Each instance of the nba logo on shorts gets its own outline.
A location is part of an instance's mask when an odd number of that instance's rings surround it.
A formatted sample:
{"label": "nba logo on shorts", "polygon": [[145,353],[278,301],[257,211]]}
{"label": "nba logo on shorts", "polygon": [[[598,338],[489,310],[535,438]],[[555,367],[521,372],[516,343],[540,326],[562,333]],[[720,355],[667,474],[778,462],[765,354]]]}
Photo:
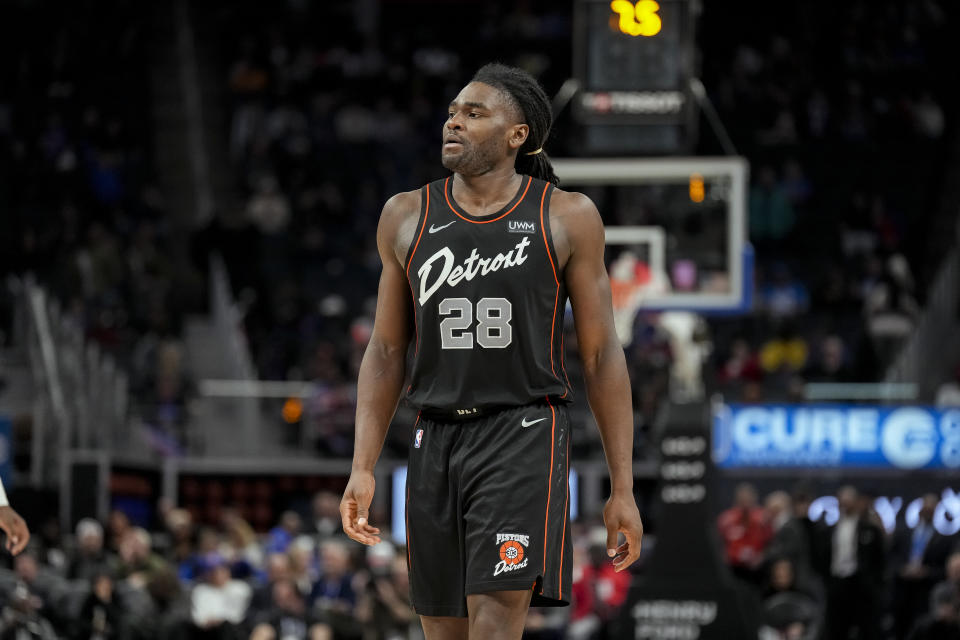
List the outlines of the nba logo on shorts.
{"label": "nba logo on shorts", "polygon": [[414,448],[420,448],[421,446],[423,433],[423,429],[421,428],[416,430],[415,436]]}

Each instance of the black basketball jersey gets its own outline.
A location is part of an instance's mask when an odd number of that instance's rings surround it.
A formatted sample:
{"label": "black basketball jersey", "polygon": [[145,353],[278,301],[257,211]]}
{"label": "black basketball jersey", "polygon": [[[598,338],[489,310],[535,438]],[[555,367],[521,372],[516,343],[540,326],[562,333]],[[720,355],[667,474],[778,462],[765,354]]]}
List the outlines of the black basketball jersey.
{"label": "black basketball jersey", "polygon": [[416,327],[414,355],[408,399],[419,408],[458,412],[462,415],[495,407],[523,405],[545,399],[569,401],[569,382],[564,371],[562,324],[567,297],[552,239],[549,222],[549,205],[553,184],[524,175],[516,196],[500,211],[484,217],[472,217],[455,202],[452,193],[453,177],[431,183],[422,188],[419,224],[407,256],[406,272],[412,293]]}

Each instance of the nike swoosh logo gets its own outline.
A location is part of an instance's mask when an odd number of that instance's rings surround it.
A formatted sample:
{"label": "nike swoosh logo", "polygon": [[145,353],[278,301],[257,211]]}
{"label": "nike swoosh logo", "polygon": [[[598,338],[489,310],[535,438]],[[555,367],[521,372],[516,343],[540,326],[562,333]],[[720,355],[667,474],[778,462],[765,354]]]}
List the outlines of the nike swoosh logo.
{"label": "nike swoosh logo", "polygon": [[533,425],[542,421],[546,420],[546,417],[530,421],[528,422],[526,418],[522,419],[521,426],[525,428]]}
{"label": "nike swoosh logo", "polygon": [[432,234],[440,231],[452,225],[455,221],[455,220],[441,226],[435,227],[432,223],[428,230],[429,233]]}

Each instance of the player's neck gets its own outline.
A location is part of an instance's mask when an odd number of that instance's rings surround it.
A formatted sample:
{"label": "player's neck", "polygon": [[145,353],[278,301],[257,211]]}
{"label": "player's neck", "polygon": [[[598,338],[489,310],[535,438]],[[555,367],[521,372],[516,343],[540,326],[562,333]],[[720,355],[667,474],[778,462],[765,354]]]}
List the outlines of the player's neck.
{"label": "player's neck", "polygon": [[452,188],[452,193],[455,200],[468,211],[475,215],[480,216],[495,212],[499,208],[514,197],[522,181],[522,176],[515,171],[514,166],[496,169],[490,172],[476,176],[465,176],[455,172]]}

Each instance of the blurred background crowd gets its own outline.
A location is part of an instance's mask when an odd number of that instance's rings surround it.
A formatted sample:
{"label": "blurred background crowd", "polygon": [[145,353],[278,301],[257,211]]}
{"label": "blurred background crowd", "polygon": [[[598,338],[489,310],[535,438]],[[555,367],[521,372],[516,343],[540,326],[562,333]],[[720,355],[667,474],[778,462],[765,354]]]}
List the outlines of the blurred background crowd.
{"label": "blurred background crowd", "polygon": [[[392,540],[387,526],[382,544],[367,548],[349,541],[340,530],[339,495],[320,490],[302,510],[288,509],[266,530],[257,532],[235,509],[223,509],[215,522],[204,522],[195,511],[161,503],[143,527],[116,509],[105,523],[83,517],[73,531],[61,533],[53,521],[40,529],[28,549],[0,570],[0,638],[152,639],[205,638],[386,640],[422,637],[419,622],[409,605],[405,546]],[[945,511],[957,519],[957,508],[931,493],[920,498],[911,528],[903,519],[884,521],[870,491],[845,484],[832,496],[815,496],[810,486],[800,482],[789,491],[775,490],[760,498],[756,486],[745,481],[734,488],[732,503],[718,514],[714,536],[720,554],[762,625],[761,638],[870,638],[938,639],[956,637],[960,604],[960,536],[938,529]],[[631,572],[615,573],[606,553],[606,531],[601,522],[580,521],[574,524],[574,566],[570,608],[531,609],[524,638],[585,640],[623,637],[622,609],[632,580],[645,573],[645,559],[656,545],[656,535],[645,538],[645,553]],[[386,522],[385,514],[371,513],[375,522]]]}
{"label": "blurred background crowd", "polygon": [[[54,523],[38,531],[29,548],[0,569],[0,638],[145,639],[212,638],[264,640],[394,639],[423,637],[418,618],[410,608],[405,547],[390,540],[388,527],[382,543],[368,548],[349,541],[340,530],[339,495],[319,491],[303,513],[288,509],[270,529],[259,533],[234,509],[225,509],[218,521],[204,525],[187,510],[161,503],[147,527],[138,526],[121,510],[112,511],[106,523],[84,517],[73,531],[60,535]],[[606,555],[606,529],[577,524],[571,608],[531,610],[525,638],[601,638],[626,597],[631,578],[629,572],[615,573]]]}
{"label": "blurred background crowd", "polygon": [[762,621],[771,638],[851,638],[909,638],[913,640],[956,637],[960,598],[960,538],[954,533],[942,533],[935,525],[935,516],[942,515],[941,497],[933,493],[922,496],[912,529],[902,519],[885,522],[875,507],[875,494],[851,485],[841,486],[827,509],[819,508],[810,487],[800,483],[791,491],[772,491],[759,501],[756,487],[746,482],[736,486],[733,504],[719,514],[717,524],[726,563],[759,601]]}
{"label": "blurred background crowd", "polygon": [[[259,379],[310,381],[316,390],[304,407],[304,423],[322,453],[347,456],[357,367],[369,334],[379,265],[374,234],[381,205],[390,196],[441,176],[436,145],[444,105],[492,51],[534,72],[551,94],[570,74],[570,10],[545,2],[471,4],[470,30],[447,30],[448,15],[430,3],[288,2],[269,6],[254,2],[208,3],[194,10],[203,50],[216,67],[224,145],[212,150],[232,194],[198,228],[181,225],[159,189],[150,113],[150,14],[118,1],[104,20],[88,20],[83,3],[32,2],[7,8],[18,37],[6,40],[0,94],[0,203],[9,216],[0,259],[3,274],[36,273],[60,298],[66,313],[131,372],[135,397],[149,423],[188,425],[193,388],[183,352],[183,317],[205,310],[209,252],[218,251],[225,258]],[[749,236],[758,258],[752,311],[741,318],[710,318],[702,334],[705,383],[734,401],[798,399],[805,382],[878,381],[919,316],[932,275],[947,245],[950,214],[942,197],[956,95],[949,84],[951,7],[935,0],[912,3],[851,1],[832,9],[826,25],[812,8],[751,3],[740,16],[706,3],[698,32],[703,82],[740,153],[750,161]],[[683,354],[656,314],[639,314],[629,355],[639,442],[669,390],[669,367]],[[560,113],[548,146],[556,156],[577,156],[569,110]],[[717,140],[704,133],[697,153],[718,153]],[[591,429],[580,440],[587,454],[600,454]],[[568,363],[576,360],[572,323],[568,322]],[[385,28],[402,20],[418,26],[410,31]]]}
{"label": "blurred background crowd", "polygon": [[[129,373],[134,412],[159,435],[158,455],[180,452],[197,426],[192,409],[199,375],[188,365],[185,326],[189,316],[208,312],[210,254],[222,254],[258,376],[262,380],[310,382],[311,390],[296,418],[309,446],[326,459],[350,457],[357,368],[371,330],[379,263],[374,240],[379,210],[388,197],[442,176],[437,145],[446,103],[491,55],[534,72],[552,96],[571,74],[571,7],[546,1],[440,3],[359,1],[205,2],[190,9],[220,126],[207,145],[227,195],[200,220],[188,221],[163,185],[170,168],[157,161],[159,100],[169,88],[157,79],[158,10],[123,0],[25,0],[0,7],[0,348],[12,341],[14,299],[22,277],[31,273],[57,298],[65,318]],[[698,27],[701,78],[737,149],[750,163],[749,236],[758,260],[752,307],[744,316],[707,318],[697,332],[705,387],[732,402],[799,400],[806,382],[877,381],[918,322],[955,218],[946,173],[957,124],[957,91],[951,82],[956,59],[955,6],[946,0],[817,2],[705,4]],[[210,515],[163,504],[144,529],[117,510],[106,523],[87,518],[62,536],[53,523],[38,530],[36,543],[0,576],[0,638],[270,638],[397,638],[417,625],[406,603],[405,550],[388,542],[368,552],[339,538],[335,495],[322,493],[303,514],[275,505],[261,518],[224,509]],[[956,540],[925,529],[887,531],[862,493],[842,489],[837,524],[808,519],[809,492],[772,493],[761,500],[745,486],[716,523],[728,563],[769,613],[803,610],[803,628],[842,634],[846,627],[916,639],[957,613],[960,564]],[[595,524],[578,523],[573,607],[530,614],[529,637],[605,638],[629,584],[610,572]],[[627,354],[634,396],[637,460],[656,457],[647,439],[671,387],[671,366],[684,355],[657,313],[640,313]],[[580,392],[574,458],[602,459],[600,444]],[[578,156],[569,109],[559,114],[547,148],[554,156]],[[960,407],[959,361],[934,395],[923,402]],[[570,378],[577,381],[576,339],[569,321],[565,341]],[[719,154],[720,145],[705,126],[695,154]],[[388,454],[405,455],[404,434],[387,442]],[[288,428],[278,406],[269,428]]]}

